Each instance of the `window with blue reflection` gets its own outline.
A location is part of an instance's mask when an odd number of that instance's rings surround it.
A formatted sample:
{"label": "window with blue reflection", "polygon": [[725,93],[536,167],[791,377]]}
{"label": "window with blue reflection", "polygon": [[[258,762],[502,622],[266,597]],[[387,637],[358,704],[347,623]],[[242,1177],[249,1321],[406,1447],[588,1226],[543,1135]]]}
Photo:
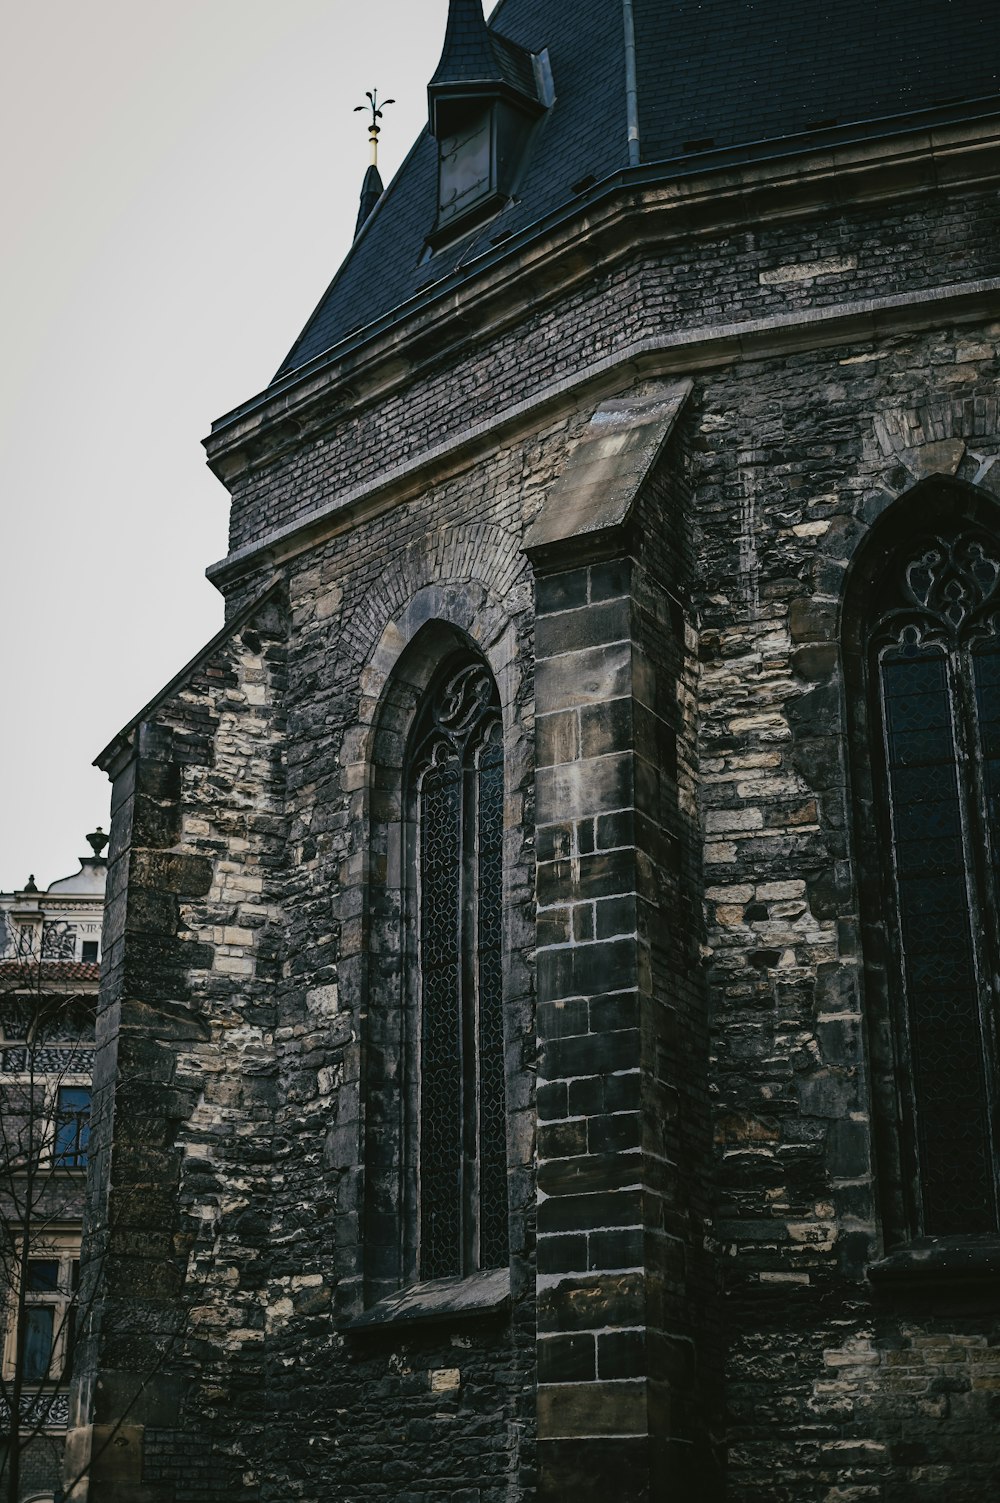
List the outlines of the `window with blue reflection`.
{"label": "window with blue reflection", "polygon": [[88,1160],[91,1106],[91,1091],[89,1087],[63,1086],[58,1088],[55,1133],[54,1161],[57,1166],[67,1168],[85,1168]]}

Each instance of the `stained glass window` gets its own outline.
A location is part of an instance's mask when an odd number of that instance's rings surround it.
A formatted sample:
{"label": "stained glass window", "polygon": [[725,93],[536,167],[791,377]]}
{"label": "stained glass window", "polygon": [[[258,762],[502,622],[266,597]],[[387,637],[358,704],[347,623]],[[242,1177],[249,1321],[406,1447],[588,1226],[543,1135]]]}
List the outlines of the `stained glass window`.
{"label": "stained glass window", "polygon": [[418,1151],[417,1264],[421,1279],[455,1276],[504,1265],[508,1262],[506,1132],[501,953],[502,910],[503,761],[499,705],[495,682],[482,662],[467,660],[454,664],[432,689],[414,730],[410,766],[417,831],[418,939]]}
{"label": "stained glass window", "polygon": [[880,729],[879,761],[890,835],[886,869],[892,892],[892,930],[898,964],[896,1033],[898,1087],[910,1140],[913,1231],[923,1235],[980,1234],[997,1227],[996,1161],[997,1125],[991,1098],[990,1028],[996,1012],[996,878],[1000,841],[1000,564],[987,541],[972,533],[927,536],[901,556],[888,574],[869,635],[871,674]]}

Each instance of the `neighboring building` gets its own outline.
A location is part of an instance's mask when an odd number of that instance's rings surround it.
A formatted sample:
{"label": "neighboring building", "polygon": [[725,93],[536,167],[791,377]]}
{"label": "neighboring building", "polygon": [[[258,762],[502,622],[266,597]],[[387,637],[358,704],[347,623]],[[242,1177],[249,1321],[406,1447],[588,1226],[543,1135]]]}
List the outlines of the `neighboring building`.
{"label": "neighboring building", "polygon": [[[102,851],[108,839],[99,829],[88,837],[93,853],[81,858],[80,871],[39,891],[32,876],[22,890],[0,894],[0,1306],[4,1310],[0,1362],[0,1488],[6,1498],[14,1466],[19,1471],[18,1499],[39,1503],[62,1495],[63,1458],[78,1301],[80,1247],[88,1150],[94,1032],[106,866]],[[20,1413],[23,1450],[17,1461],[11,1455],[11,1415]]]}
{"label": "neighboring building", "polygon": [[[94,1249],[84,1285],[97,1294],[74,1402],[72,1466],[92,1460],[90,1502],[688,1503],[979,1503],[1000,1493],[996,806],[1000,760],[1000,30],[991,4],[800,0],[503,0],[487,30],[477,0],[453,0],[428,123],[270,387],[214,425],[208,462],[232,494],[231,552],[208,572],[226,596],[228,624],[103,754],[115,790],[107,940],[95,1085]],[[258,212],[295,214],[271,191]]]}

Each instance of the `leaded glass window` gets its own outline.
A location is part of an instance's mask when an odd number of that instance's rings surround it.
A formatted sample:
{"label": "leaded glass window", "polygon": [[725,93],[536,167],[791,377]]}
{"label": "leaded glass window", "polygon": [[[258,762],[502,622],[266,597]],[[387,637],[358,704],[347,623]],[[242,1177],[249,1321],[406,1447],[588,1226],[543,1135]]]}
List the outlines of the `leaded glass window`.
{"label": "leaded glass window", "polygon": [[454,661],[430,690],[414,729],[408,766],[415,835],[413,874],[417,885],[416,1006],[416,1134],[416,1267],[420,1279],[462,1275],[508,1263],[506,1134],[501,934],[502,907],[503,760],[499,703],[495,683],[482,661]]}
{"label": "leaded glass window", "polygon": [[874,601],[867,638],[875,784],[885,814],[883,864],[894,971],[896,1082],[903,1124],[912,1232],[923,1235],[982,1234],[997,1228],[997,1114],[994,1036],[997,1014],[997,864],[1000,859],[1000,552],[987,534],[971,530],[926,534],[892,559]]}

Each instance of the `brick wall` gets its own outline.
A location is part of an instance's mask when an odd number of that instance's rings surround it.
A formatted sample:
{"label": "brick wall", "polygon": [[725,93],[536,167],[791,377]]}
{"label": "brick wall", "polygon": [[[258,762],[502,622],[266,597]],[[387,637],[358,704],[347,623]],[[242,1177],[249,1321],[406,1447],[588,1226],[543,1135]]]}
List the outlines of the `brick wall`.
{"label": "brick wall", "polygon": [[999,325],[976,331],[946,331],[742,367],[705,383],[692,402],[702,668],[699,708],[709,986],[713,1025],[719,1196],[714,1229],[725,1275],[731,1498],[745,1500],[986,1498],[1000,1475],[988,1376],[999,1333],[990,1301],[974,1296],[956,1314],[951,1290],[874,1293],[865,1271],[884,1246],[873,1182],[869,1031],[879,1026],[865,1006],[839,625],[846,569],[873,522],[918,483],[926,444],[947,442],[960,479],[990,481],[989,458],[1000,450],[995,390]]}
{"label": "brick wall", "polygon": [[397,393],[382,395],[329,425],[314,441],[239,479],[233,487],[230,546],[235,549],[307,513],[346,488],[356,486],[491,417],[499,410],[646,336],[744,324],[757,320],[1000,274],[1000,210],[995,193],[918,198],[889,210],[855,209],[812,221],[755,225],[736,235],[692,235],[663,254],[644,254],[606,270],[598,267],[580,289],[527,311],[513,326],[473,352],[413,361],[411,381]]}

